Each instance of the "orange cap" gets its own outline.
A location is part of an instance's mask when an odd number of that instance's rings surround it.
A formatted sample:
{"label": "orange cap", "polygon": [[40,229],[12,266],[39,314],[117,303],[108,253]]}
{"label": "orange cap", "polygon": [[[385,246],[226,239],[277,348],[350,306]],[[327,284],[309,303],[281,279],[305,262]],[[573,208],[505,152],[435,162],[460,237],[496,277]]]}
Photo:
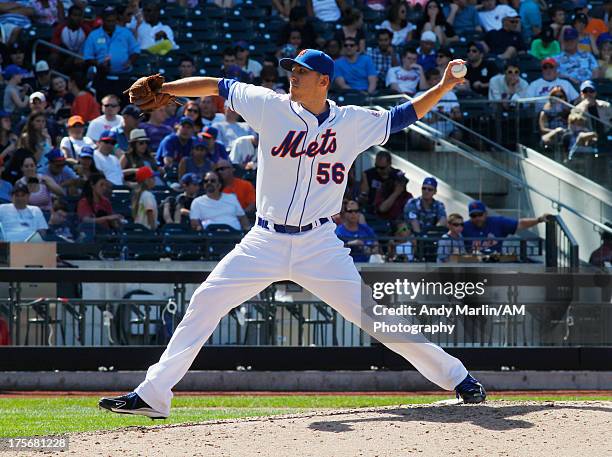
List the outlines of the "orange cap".
{"label": "orange cap", "polygon": [[72,127],[77,124],[79,124],[84,125],[85,123],[82,117],[78,115],[74,115],[69,118],[67,122],[67,127]]}

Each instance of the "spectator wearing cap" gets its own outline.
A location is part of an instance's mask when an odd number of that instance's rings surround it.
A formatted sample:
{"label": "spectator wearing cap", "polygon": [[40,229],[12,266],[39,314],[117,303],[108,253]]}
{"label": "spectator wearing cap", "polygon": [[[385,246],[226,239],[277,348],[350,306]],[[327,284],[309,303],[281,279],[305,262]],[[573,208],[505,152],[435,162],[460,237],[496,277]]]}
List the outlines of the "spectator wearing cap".
{"label": "spectator wearing cap", "polygon": [[335,63],[335,76],[334,83],[337,88],[341,90],[346,90],[365,91],[369,94],[373,94],[376,90],[378,80],[376,68],[369,56],[362,54],[358,51],[358,44],[355,39],[347,38],[344,43],[344,56],[340,57]]}
{"label": "spectator wearing cap", "polygon": [[184,223],[189,221],[190,210],[192,202],[200,195],[202,178],[198,174],[192,173],[186,173],[181,177],[180,182],[183,192],[175,198],[172,196],[166,198],[162,204],[162,216],[165,223]]}
{"label": "spectator wearing cap", "polygon": [[194,123],[191,118],[184,116],[180,119],[175,133],[171,133],[162,140],[156,152],[156,159],[158,163],[165,168],[170,168],[178,165],[183,157],[187,157],[191,155],[193,145]]}
{"label": "spectator wearing cap", "polygon": [[[483,96],[488,96],[488,92],[490,79],[498,73],[498,68],[494,62],[484,59],[485,53],[485,49],[480,42],[473,41],[468,44],[467,65],[467,69],[465,89],[468,88],[474,92]],[[464,90],[463,85],[457,86],[457,90]]]}
{"label": "spectator wearing cap", "polygon": [[190,155],[182,158],[179,163],[178,170],[179,178],[189,173],[197,175],[203,178],[205,174],[213,169],[214,163],[211,158],[208,145],[210,141],[200,134],[193,138],[193,143]]}
{"label": "spectator wearing cap", "polygon": [[66,158],[75,161],[78,159],[81,149],[85,146],[89,146],[93,148],[95,144],[90,138],[84,136],[84,128],[85,122],[81,116],[76,115],[69,118],[67,124],[67,129],[68,135],[63,138],[60,143],[60,149]]}
{"label": "spectator wearing cap", "polygon": [[442,235],[441,239],[437,243],[437,263],[445,263],[449,261],[451,255],[463,255],[466,253],[465,244],[462,234],[464,227],[463,217],[457,213],[453,213],[448,216],[448,232]]}
{"label": "spectator wearing cap", "polygon": [[200,104],[200,110],[202,126],[204,128],[211,126],[215,123],[221,122],[225,120],[224,114],[217,112],[215,100],[212,96],[202,97]]}
{"label": "spectator wearing cap", "polygon": [[85,224],[91,224],[98,228],[106,229],[106,230],[119,228],[123,219],[122,215],[114,213],[111,203],[106,196],[110,190],[111,184],[102,173],[95,173],[90,175],[83,189],[83,196],[79,201],[77,207],[77,213],[81,222]]}
{"label": "spectator wearing cap", "polygon": [[422,193],[420,197],[413,198],[408,201],[404,209],[404,215],[406,220],[410,223],[412,231],[415,235],[423,234],[438,225],[446,226],[447,222],[445,206],[441,201],[435,199],[434,197],[437,192],[437,180],[433,177],[428,177],[424,179],[421,189]]}
{"label": "spectator wearing cap", "polygon": [[[577,99],[579,95],[570,82],[559,77],[557,69],[557,61],[553,58],[548,58],[541,61],[542,77],[530,83],[527,92],[527,97],[547,97],[554,87],[560,86],[567,96],[569,102],[572,102]],[[536,109],[540,112],[547,99],[543,99],[536,103]]]}
{"label": "spectator wearing cap", "polygon": [[47,223],[41,209],[28,203],[30,192],[27,185],[18,182],[13,188],[11,192],[11,203],[8,203],[0,205],[0,224],[4,237],[4,241],[13,242],[23,242],[36,232],[44,235],[48,227]]}
{"label": "spectator wearing cap", "polygon": [[46,154],[48,165],[41,170],[41,174],[49,177],[69,195],[74,195],[76,187],[79,185],[80,181],[77,174],[70,167],[66,166],[66,158],[61,150],[56,147]]}
{"label": "spectator wearing cap", "polygon": [[34,84],[34,90],[42,92],[48,94],[50,90],[51,77],[49,64],[45,60],[41,60],[37,62],[34,68],[35,81]]}
{"label": "spectator wearing cap", "polygon": [[393,67],[388,70],[386,77],[386,86],[393,91],[397,93],[404,93],[412,96],[419,90],[425,90],[427,86],[426,78],[422,67],[417,62],[418,57],[417,50],[413,47],[406,47],[402,53],[402,65],[397,67]]}
{"label": "spectator wearing cap", "polygon": [[[150,141],[144,129],[135,129],[130,132],[129,142],[126,149],[126,153],[121,156],[120,163],[125,178],[132,181],[137,170],[143,167],[149,167],[155,172],[160,171],[150,147]],[[156,179],[156,184],[162,184],[161,180]]]}
{"label": "spectator wearing cap", "polygon": [[492,30],[498,30],[502,28],[502,20],[507,14],[512,13],[516,14],[516,11],[511,7],[505,4],[497,4],[496,0],[482,0],[482,8],[478,13],[481,24],[485,32]]}
{"label": "spectator wearing cap", "polygon": [[257,150],[259,142],[259,137],[257,133],[237,138],[233,145],[229,155],[230,161],[235,164],[246,170],[255,170],[257,167]]}
{"label": "spectator wearing cap", "polygon": [[576,105],[575,110],[580,112],[587,113],[594,118],[603,122],[592,122],[590,117],[587,117],[587,126],[588,130],[596,132],[600,137],[604,137],[609,125],[612,124],[612,107],[609,101],[597,99],[597,92],[595,82],[588,80],[581,83],[580,87],[581,101]]}
{"label": "spectator wearing cap", "polygon": [[536,218],[524,218],[518,219],[501,216],[489,216],[486,206],[482,201],[474,200],[468,206],[469,220],[465,222],[464,226],[463,235],[468,241],[475,240],[470,243],[472,252],[477,251],[495,251],[500,252],[502,245],[501,241],[489,239],[492,238],[504,238],[519,231],[533,227],[547,221],[548,213]]}
{"label": "spectator wearing cap", "polygon": [[354,262],[368,262],[371,254],[378,252],[378,243],[374,230],[365,223],[359,223],[361,214],[358,201],[349,200],[345,205],[342,214],[342,223],[338,225],[335,231],[338,238],[344,242],[346,247],[351,250],[350,254]]}
{"label": "spectator wearing cap", "polygon": [[4,68],[3,75],[6,85],[4,93],[3,106],[4,111],[10,114],[23,111],[24,109],[28,107],[29,97],[27,93],[29,88],[28,84],[22,84],[23,77],[28,74],[27,70],[14,64],[9,64]]}
{"label": "spectator wearing cap", "polygon": [[238,122],[240,115],[231,109],[228,102],[225,105],[225,120],[220,122],[215,123],[211,126],[218,130],[218,134],[217,139],[221,144],[225,145],[226,151],[229,152],[237,138],[251,134],[252,130],[246,122]]}
{"label": "spectator wearing cap", "polygon": [[437,51],[436,62],[436,67],[440,73],[440,74],[444,74],[449,62],[453,59],[453,54],[449,47],[442,47]]}
{"label": "spectator wearing cap", "polygon": [[541,60],[558,55],[561,51],[560,43],[554,38],[554,31],[550,26],[546,26],[543,30],[539,37],[535,39],[531,42],[530,54],[537,58],[539,60]]}
{"label": "spectator wearing cap", "polygon": [[111,130],[115,132],[117,136],[117,154],[122,155],[127,151],[131,132],[138,128],[142,112],[136,105],[128,105],[120,112],[123,119],[123,125],[113,127]]}
{"label": "spectator wearing cap", "polygon": [[[564,32],[569,29],[574,28],[578,33],[577,44],[578,42],[578,51],[582,51],[588,53],[596,53],[597,51],[596,41],[597,37],[586,32],[586,28],[588,23],[588,18],[586,14],[577,12],[573,17],[571,27],[567,26],[564,30]],[[563,35],[562,38],[562,49],[565,49],[565,40]]]}
{"label": "spectator wearing cap", "polygon": [[485,40],[490,52],[502,60],[508,60],[514,57],[519,53],[526,51],[526,47],[520,32],[520,18],[515,10],[508,10],[505,16],[502,20],[502,28],[497,30],[492,30],[486,33]]}
{"label": "spectator wearing cap", "polygon": [[606,33],[602,33],[597,40],[597,45],[599,53],[598,68],[596,71],[596,78],[604,78],[612,80],[612,34]]}
{"label": "spectator wearing cap", "polygon": [[87,181],[92,175],[100,173],[95,164],[94,155],[94,148],[86,145],[82,147],[79,153],[78,158],[78,163],[75,169],[82,180]]}
{"label": "spectator wearing cap", "polygon": [[165,122],[168,116],[164,107],[157,109],[150,112],[148,121],[141,123],[139,127],[145,130],[146,134],[150,141],[149,147],[152,151],[156,151],[164,137],[174,132],[171,127],[165,124]]}
{"label": "spectator wearing cap", "polygon": [[193,230],[200,231],[212,224],[226,225],[236,230],[246,230],[250,229],[248,220],[235,194],[222,193],[222,189],[223,185],[218,173],[210,170],[205,176],[203,181],[205,194],[192,201],[190,212],[190,221]]}
{"label": "spectator wearing cap", "polygon": [[167,51],[180,49],[175,41],[173,31],[170,26],[163,24],[160,20],[160,8],[158,3],[150,0],[144,3],[142,10],[142,21],[137,20],[136,28],[135,28],[137,39],[140,49],[155,53],[158,53],[158,48],[162,48]]}
{"label": "spectator wearing cap", "polygon": [[[447,22],[441,3],[437,0],[429,0],[423,5],[423,9],[421,19],[417,22],[416,31],[416,37],[422,37],[423,32],[430,31],[434,33],[440,45],[448,45],[451,43],[459,40],[452,25]],[[437,41],[433,39],[434,43]]]}
{"label": "spectator wearing cap", "polygon": [[489,81],[489,100],[498,101],[509,101],[513,99],[525,97],[528,89],[529,83],[520,76],[520,69],[517,62],[510,59],[505,65],[503,74],[496,75]]}
{"label": "spectator wearing cap", "polygon": [[116,134],[110,130],[104,130],[101,134],[97,143],[97,148],[94,152],[94,159],[96,166],[113,185],[120,186],[124,184],[124,174],[118,158],[114,153],[116,142]]}
{"label": "spectator wearing cap", "polygon": [[239,41],[234,44],[235,48],[235,56],[236,58],[235,63],[245,72],[250,75],[251,79],[259,78],[263,67],[260,63],[253,59],[249,58],[249,44],[244,41]]}
{"label": "spectator wearing cap", "polygon": [[429,70],[435,68],[437,55],[436,46],[436,34],[431,31],[424,31],[421,36],[420,45],[417,49],[417,62],[422,68],[425,73]]}
{"label": "spectator wearing cap", "polygon": [[102,112],[103,114],[92,120],[89,124],[86,135],[89,138],[94,141],[98,141],[102,132],[118,127],[121,127],[125,124],[122,116],[118,114],[120,109],[120,100],[115,94],[110,94],[102,97]]}
{"label": "spectator wearing cap", "polygon": [[20,1],[8,1],[0,2],[0,29],[4,38],[4,42],[10,45],[17,41],[22,29],[27,29],[31,27],[31,19],[35,12],[32,0],[22,0]]}
{"label": "spectator wearing cap", "polygon": [[447,18],[447,22],[452,26],[458,35],[462,35],[466,33],[482,32],[482,29],[476,7],[468,2],[468,0],[451,0],[450,4],[445,12]]}
{"label": "spectator wearing cap", "polygon": [[16,134],[12,130],[12,123],[11,119],[10,114],[4,111],[0,110],[0,157],[6,160],[10,159],[9,158],[16,149],[18,138]]}
{"label": "spectator wearing cap", "polygon": [[400,61],[399,56],[391,44],[391,41],[393,36],[392,32],[386,29],[380,29],[376,31],[377,43],[377,47],[369,48],[367,49],[366,53],[371,59],[378,72],[378,79],[379,83],[384,81],[389,69],[400,65]]}
{"label": "spectator wearing cap", "polygon": [[97,70],[96,79],[94,83],[100,94],[107,94],[112,92],[112,87],[116,88],[118,81],[122,84],[120,76],[126,79],[139,55],[140,48],[132,32],[126,28],[117,24],[118,20],[117,11],[110,5],[102,11],[102,26],[93,30],[88,36],[83,45],[82,53],[87,65],[95,66]]}
{"label": "spectator wearing cap", "polygon": [[522,29],[522,36],[525,43],[529,43],[532,41],[533,37],[539,35],[542,29],[542,16],[539,5],[536,0],[520,0],[519,12]]}
{"label": "spectator wearing cap", "polygon": [[209,126],[211,127],[205,127],[200,135],[204,138],[207,143],[207,147],[210,159],[214,162],[216,162],[221,159],[228,159],[229,156],[227,152],[224,144],[218,141],[219,131],[215,127]]}
{"label": "spectator wearing cap", "polygon": [[23,177],[18,180],[15,185],[22,184],[27,186],[29,190],[29,204],[39,207],[41,210],[51,212],[52,203],[53,199],[52,194],[63,197],[65,193],[61,186],[56,183],[51,177],[37,172],[37,165],[34,157],[28,157],[23,161],[22,168]]}
{"label": "spectator wearing cap", "polygon": [[86,89],[87,81],[83,74],[78,72],[71,75],[68,84],[68,91],[74,96],[74,100],[71,106],[71,114],[81,116],[85,122],[89,122],[97,118],[100,114],[101,107],[91,92]]}
{"label": "spectator wearing cap", "polygon": [[0,154],[0,203],[7,203],[11,201],[11,192],[13,187],[11,183],[5,180],[1,177],[4,171],[4,159]]}
{"label": "spectator wearing cap", "polygon": [[558,64],[560,77],[568,79],[575,85],[579,85],[581,81],[592,79],[594,72],[597,67],[597,61],[591,53],[578,50],[578,31],[573,28],[568,28],[563,33],[564,42],[562,45],[563,52],[554,58]]}
{"label": "spectator wearing cap", "polygon": [[248,181],[234,176],[234,168],[230,161],[225,159],[221,159],[214,164],[214,169],[220,177],[223,185],[223,192],[235,194],[239,202],[245,213],[250,214],[255,212],[256,206],[255,187]]}
{"label": "spectator wearing cap", "polygon": [[[47,97],[43,92],[37,91],[30,94],[29,99],[30,116],[37,114],[44,116],[45,120],[45,131],[42,132],[45,136],[49,135],[50,144],[55,145],[59,143],[63,130],[56,121],[48,108]],[[23,130],[29,118],[24,116],[18,124],[17,126],[17,130]]]}
{"label": "spectator wearing cap", "polygon": [[135,176],[137,187],[132,190],[131,207],[132,213],[132,217],[135,223],[140,224],[151,230],[156,230],[158,223],[158,206],[154,194],[149,190],[155,188],[155,179],[153,170],[148,165],[137,169]]}
{"label": "spectator wearing cap", "polygon": [[366,37],[363,28],[363,13],[358,9],[349,7],[344,10],[343,17],[341,21],[342,27],[336,31],[335,36],[339,43],[343,43],[348,38],[354,39],[358,45],[358,50],[360,53],[364,53],[366,49]]}

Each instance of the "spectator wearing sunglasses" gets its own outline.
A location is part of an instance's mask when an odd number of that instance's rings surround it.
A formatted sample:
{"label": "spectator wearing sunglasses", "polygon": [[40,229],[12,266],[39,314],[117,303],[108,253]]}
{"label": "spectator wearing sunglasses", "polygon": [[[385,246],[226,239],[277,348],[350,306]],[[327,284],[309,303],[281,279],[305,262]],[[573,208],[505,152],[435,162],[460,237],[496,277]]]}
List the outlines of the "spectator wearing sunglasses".
{"label": "spectator wearing sunglasses", "polygon": [[[612,123],[612,107],[609,101],[597,99],[597,93],[596,86],[592,80],[583,81],[580,87],[581,95],[581,101],[576,105],[575,110],[578,111],[585,112],[598,119],[608,124],[608,125]],[[606,126],[600,122],[591,122],[590,116],[588,119],[588,130],[595,131],[599,136],[604,137]]]}
{"label": "spectator wearing sunglasses", "polygon": [[116,134],[109,130],[107,130],[102,132],[97,143],[97,148],[94,153],[94,159],[96,167],[102,172],[106,179],[114,185],[123,185],[124,181],[124,173],[121,167],[120,161],[114,153],[114,150],[116,142]]}
{"label": "spectator wearing sunglasses", "polygon": [[447,221],[445,205],[440,201],[436,200],[434,197],[437,192],[437,180],[433,177],[426,177],[423,182],[421,189],[422,193],[420,197],[409,200],[404,209],[405,219],[410,223],[412,230],[416,235],[423,234],[438,225],[446,225]]}
{"label": "spectator wearing sunglasses", "polygon": [[390,153],[386,151],[379,151],[376,156],[375,162],[375,166],[362,172],[360,188],[360,195],[359,200],[362,205],[373,209],[378,191],[384,187],[389,180],[391,182],[390,187],[394,187],[396,179],[399,175],[404,176],[402,171],[393,167]]}
{"label": "spectator wearing sunglasses", "polygon": [[498,73],[498,69],[495,63],[491,61],[485,60],[485,47],[479,42],[470,42],[468,46],[467,63],[466,86],[462,85],[457,85],[457,90],[463,90],[468,88],[476,93],[486,97],[488,93],[490,79]]}
{"label": "spectator wearing sunglasses", "polygon": [[463,217],[457,213],[453,213],[448,216],[448,225],[449,231],[441,237],[437,244],[437,263],[445,263],[449,261],[451,255],[462,255],[466,254],[465,243],[462,234],[464,227]]}
{"label": "spectator wearing sunglasses", "polygon": [[348,37],[344,42],[343,48],[344,52],[344,56],[338,59],[335,64],[335,69],[336,77],[334,81],[337,88],[341,90],[346,90],[367,91],[368,94],[373,94],[376,90],[378,80],[376,67],[369,56],[360,53],[358,49],[358,44],[356,40]]}
{"label": "spectator wearing sunglasses", "polygon": [[515,10],[508,10],[502,21],[502,28],[498,30],[490,30],[485,36],[485,42],[489,48],[490,52],[502,60],[507,60],[513,58],[519,53],[526,51],[526,47],[520,32],[520,19]]}
{"label": "spectator wearing sunglasses", "polygon": [[99,139],[102,132],[110,130],[116,127],[121,127],[125,124],[122,116],[118,114],[120,110],[120,105],[119,98],[113,94],[108,94],[102,100],[102,115],[92,120],[89,125],[87,131],[86,136],[96,143]]}
{"label": "spectator wearing sunglasses", "polygon": [[359,223],[360,214],[359,205],[356,201],[351,200],[346,203],[342,216],[342,223],[336,229],[336,234],[345,244],[345,246],[351,249],[350,255],[353,257],[354,262],[368,262],[371,254],[377,252],[378,248],[378,243],[376,239],[376,235],[372,228],[365,224]]}
{"label": "spectator wearing sunglasses", "polygon": [[251,182],[234,176],[234,168],[228,160],[222,159],[215,163],[214,171],[216,171],[220,177],[223,185],[223,193],[234,193],[246,214],[254,213],[256,208],[256,203],[255,188]]}
{"label": "spectator wearing sunglasses", "polygon": [[[147,167],[151,168],[154,172],[159,171],[155,158],[150,148],[150,140],[147,135],[145,130],[141,129],[135,129],[130,132],[129,143],[126,154],[121,156],[120,163],[127,180],[134,181],[138,168]],[[162,183],[155,178],[156,184]]]}
{"label": "spectator wearing sunglasses", "polygon": [[388,242],[387,249],[387,261],[392,262],[412,262],[414,259],[414,246],[415,240],[413,239],[409,224],[404,221],[395,221],[393,232],[393,238]]}
{"label": "spectator wearing sunglasses", "polygon": [[515,233],[520,230],[528,229],[546,221],[549,215],[545,214],[536,218],[524,218],[518,219],[501,216],[488,216],[487,207],[482,201],[474,200],[468,204],[469,221],[465,222],[463,232],[463,236],[468,239],[476,239],[470,243],[472,252],[477,251],[483,252],[490,251],[501,252],[502,242],[490,238],[504,238]]}
{"label": "spectator wearing sunglasses", "polygon": [[529,84],[526,80],[520,77],[520,70],[517,61],[509,61],[505,64],[504,73],[494,76],[489,83],[489,100],[496,101],[508,101],[513,99],[525,97]]}

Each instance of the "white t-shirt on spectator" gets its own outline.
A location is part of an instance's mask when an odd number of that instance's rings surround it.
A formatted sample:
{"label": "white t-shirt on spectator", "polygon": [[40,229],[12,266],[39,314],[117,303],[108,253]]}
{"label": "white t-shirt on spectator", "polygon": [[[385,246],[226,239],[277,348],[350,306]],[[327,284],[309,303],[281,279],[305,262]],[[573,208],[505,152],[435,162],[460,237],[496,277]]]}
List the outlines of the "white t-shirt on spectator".
{"label": "white t-shirt on spectator", "polygon": [[210,120],[202,116],[201,119],[201,123],[202,121],[203,128],[209,127],[216,123],[219,123],[225,121],[225,115],[221,113],[215,113],[214,117]]}
{"label": "white t-shirt on spectator", "polygon": [[341,12],[335,0],[312,0],[312,4],[314,13],[316,17],[320,20],[325,22],[329,22],[338,21],[341,17]]}
{"label": "white t-shirt on spectator", "polygon": [[106,130],[110,130],[115,127],[119,127],[124,125],[124,121],[122,115],[117,115],[112,121],[108,121],[104,115],[102,115],[91,121],[88,127],[87,132],[85,136],[96,142],[98,141],[102,133]]}
{"label": "white t-shirt on spectator", "polygon": [[412,23],[408,22],[405,27],[397,31],[393,29],[389,20],[385,20],[378,28],[383,29],[389,30],[393,34],[392,39],[392,46],[402,46],[407,42],[407,38],[409,33],[416,28]]}
{"label": "white t-shirt on spectator", "polygon": [[418,70],[412,69],[407,70],[400,66],[392,67],[388,70],[386,78],[386,85],[389,86],[394,83],[398,85],[401,92],[413,95],[417,90],[420,80],[420,75]]}
{"label": "white t-shirt on spectator", "polygon": [[96,166],[104,175],[108,181],[115,185],[123,185],[123,174],[119,159],[113,154],[105,155],[98,151],[100,150],[94,150],[94,161]]}
{"label": "white t-shirt on spectator", "polygon": [[17,210],[13,203],[0,204],[0,223],[5,241],[14,242],[20,242],[24,241],[35,232],[39,230],[46,230],[48,226],[41,209],[35,206],[27,205],[23,210]]}
{"label": "white t-shirt on spectator", "polygon": [[[564,91],[567,97],[570,102],[576,99],[579,95],[576,90],[569,81],[559,78],[551,81],[547,81],[543,78],[539,78],[529,84],[526,95],[528,98],[535,97],[543,97],[548,95],[555,86],[560,86]],[[536,103],[538,110],[542,108],[547,100],[543,99]]]}
{"label": "white t-shirt on spectator", "polygon": [[218,130],[219,134],[217,140],[226,146],[226,150],[231,151],[232,148],[236,140],[241,137],[249,135],[251,132],[249,125],[245,122],[228,123],[227,120],[219,123],[214,123],[212,126]]}
{"label": "white t-shirt on spectator", "polygon": [[243,67],[242,70],[251,75],[255,78],[259,77],[263,68],[262,63],[261,65],[258,61],[248,58],[246,67]]}
{"label": "white t-shirt on spectator", "polygon": [[241,230],[241,226],[238,217],[246,215],[245,214],[235,194],[230,194],[222,193],[220,200],[215,200],[205,195],[198,197],[192,202],[190,210],[190,220],[199,220],[204,229],[211,224],[226,224],[237,230]]}
{"label": "white t-shirt on spectator", "polygon": [[156,44],[155,35],[159,32],[165,32],[167,39],[172,43],[174,51],[179,48],[174,39],[173,30],[167,25],[165,25],[160,22],[153,26],[148,23],[143,21],[138,28],[137,36],[137,40],[141,48],[146,50]]}
{"label": "white t-shirt on spectator", "polygon": [[67,136],[61,139],[60,146],[61,150],[67,150],[69,155],[68,154],[67,158],[71,158],[78,159],[82,148],[85,146],[88,146],[94,148],[95,146],[94,142],[89,137],[85,137],[82,139],[72,139]]}
{"label": "white t-shirt on spectator", "polygon": [[256,166],[257,160],[257,149],[253,144],[254,136],[250,135],[247,136],[239,137],[234,142],[229,156],[232,163],[234,163],[244,167],[249,162],[253,162]]}
{"label": "white t-shirt on spectator", "polygon": [[481,24],[485,32],[492,30],[498,30],[502,28],[502,21],[503,17],[505,17],[507,13],[513,13],[516,17],[517,13],[512,7],[502,4],[498,4],[493,10],[487,11],[482,11],[478,13]]}
{"label": "white t-shirt on spectator", "polygon": [[[139,204],[136,216],[133,222],[143,225],[151,230],[155,230],[157,228],[158,214],[157,202],[154,195],[150,191],[144,190],[140,197]],[[150,226],[148,221],[147,214],[148,210],[152,210],[153,214],[154,226]]]}

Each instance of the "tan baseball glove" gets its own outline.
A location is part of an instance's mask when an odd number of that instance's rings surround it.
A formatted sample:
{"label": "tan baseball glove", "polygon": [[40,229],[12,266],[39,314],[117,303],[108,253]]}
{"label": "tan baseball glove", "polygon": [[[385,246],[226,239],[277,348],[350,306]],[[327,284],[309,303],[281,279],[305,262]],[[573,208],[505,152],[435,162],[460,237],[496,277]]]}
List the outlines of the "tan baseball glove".
{"label": "tan baseball glove", "polygon": [[177,98],[171,95],[161,92],[162,85],[166,80],[160,73],[155,75],[143,77],[135,81],[123,94],[129,95],[130,103],[137,105],[142,110],[146,112],[155,110],[174,102],[177,105],[181,105]]}

